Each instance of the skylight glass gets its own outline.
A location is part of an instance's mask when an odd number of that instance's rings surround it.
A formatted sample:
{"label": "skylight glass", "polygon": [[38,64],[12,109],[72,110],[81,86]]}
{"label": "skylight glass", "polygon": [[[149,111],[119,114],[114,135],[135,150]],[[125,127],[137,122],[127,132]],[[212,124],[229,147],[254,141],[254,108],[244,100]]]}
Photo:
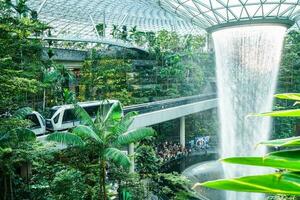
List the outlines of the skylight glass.
{"label": "skylight glass", "polygon": [[[201,27],[206,29],[215,26],[228,24],[230,22],[242,22],[253,20],[258,20],[267,22],[268,20],[272,20],[273,24],[277,19],[279,23],[284,21],[288,22],[296,21],[299,14],[300,2],[299,0],[229,0],[161,0],[161,6],[170,12],[174,12],[186,19],[191,21]],[[197,15],[199,16],[201,15],[207,21],[198,20]],[[175,2],[179,5],[176,7],[172,6]],[[197,14],[193,10],[197,10]],[[190,12],[191,9],[194,12]]]}
{"label": "skylight glass", "polygon": [[[52,36],[57,37],[79,37],[84,39],[89,38],[98,38],[97,34],[95,30],[95,25],[106,23],[106,37],[111,37],[111,31],[114,25],[120,28],[125,25],[129,31],[133,26],[136,26],[138,31],[151,31],[155,32],[161,30],[169,30],[176,31],[180,33],[189,33],[191,29],[194,29],[192,24],[174,14],[163,9],[160,5],[158,0],[28,0],[27,5],[32,9],[38,11],[38,15],[40,20],[46,23],[53,28],[52,32]],[[170,3],[170,4],[174,3],[174,7],[180,5],[175,1]],[[195,9],[194,13],[198,13]]]}

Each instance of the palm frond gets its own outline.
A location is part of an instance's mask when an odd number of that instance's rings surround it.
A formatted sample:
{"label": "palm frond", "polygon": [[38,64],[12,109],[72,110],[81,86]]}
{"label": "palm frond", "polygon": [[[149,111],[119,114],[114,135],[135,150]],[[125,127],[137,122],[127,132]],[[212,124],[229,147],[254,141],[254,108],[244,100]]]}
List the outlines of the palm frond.
{"label": "palm frond", "polygon": [[80,106],[78,104],[74,104],[75,111],[74,115],[75,113],[76,118],[78,118],[84,126],[85,125],[89,126],[93,129],[95,128],[94,123],[92,119],[88,113]]}
{"label": "palm frond", "polygon": [[143,139],[148,137],[155,136],[156,134],[155,130],[151,128],[149,128],[145,127],[147,128],[142,128],[136,129],[132,131],[125,133],[121,135],[117,138],[116,144],[120,145],[124,145],[137,142]]}
{"label": "palm frond", "polygon": [[75,93],[71,91],[68,89],[64,89],[63,92],[63,98],[65,103],[70,104],[75,103],[76,101]]}
{"label": "palm frond", "polygon": [[43,82],[46,83],[50,84],[51,83],[56,82],[59,78],[60,74],[59,73],[56,69],[52,69],[51,71],[47,70],[44,71],[44,77]]}
{"label": "palm frond", "polygon": [[122,120],[106,132],[105,137],[107,141],[109,140],[114,142],[118,136],[126,132],[132,123],[134,119],[134,115],[135,116],[138,114],[135,112],[131,112],[127,114],[126,115],[126,116],[122,118]]}
{"label": "palm frond", "polygon": [[53,133],[48,136],[47,136],[46,140],[51,141],[57,142],[63,144],[73,146],[83,146],[85,144],[83,140],[78,136],[74,134],[67,132],[56,132],[54,133]]}
{"label": "palm frond", "polygon": [[4,132],[6,133],[1,133],[0,131],[0,144],[2,144],[9,139],[9,133]]}
{"label": "palm frond", "polygon": [[131,112],[127,114],[124,117],[117,126],[116,128],[116,132],[117,134],[121,134],[127,132],[128,129],[132,123],[134,119],[134,118],[137,114],[137,112]]}
{"label": "palm frond", "polygon": [[89,138],[93,139],[99,143],[103,143],[103,142],[99,136],[94,132],[94,130],[87,126],[83,125],[79,125],[73,129],[72,132],[73,133],[78,136],[84,138]]}
{"label": "palm frond", "polygon": [[19,128],[15,129],[18,139],[19,142],[31,142],[36,140],[36,136],[34,132],[29,129],[25,128]]}
{"label": "palm frond", "polygon": [[25,119],[25,118],[28,114],[32,113],[33,110],[29,107],[25,107],[20,109],[19,109],[16,111],[15,112],[13,115],[14,118],[21,119]]}
{"label": "palm frond", "polygon": [[131,163],[129,157],[124,153],[118,149],[114,148],[107,148],[104,153],[104,155],[105,159],[114,162],[116,165],[121,166],[126,168],[130,167]]}
{"label": "palm frond", "polygon": [[110,108],[106,115],[104,120],[103,121],[104,123],[111,122],[120,121],[122,117],[122,107],[120,103],[119,102],[115,102]]}

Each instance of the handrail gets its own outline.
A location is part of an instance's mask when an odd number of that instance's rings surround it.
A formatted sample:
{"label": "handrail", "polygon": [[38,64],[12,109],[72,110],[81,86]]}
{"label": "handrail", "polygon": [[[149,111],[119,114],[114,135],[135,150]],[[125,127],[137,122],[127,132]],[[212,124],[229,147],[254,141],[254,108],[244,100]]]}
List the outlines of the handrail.
{"label": "handrail", "polygon": [[216,93],[211,93],[209,94],[204,94],[191,96],[187,97],[183,97],[158,101],[147,103],[140,104],[128,106],[124,107],[124,113],[126,113],[134,111],[138,112],[140,114],[146,113],[169,108],[179,106],[193,103],[201,101],[208,100],[213,98],[217,98],[217,97]]}

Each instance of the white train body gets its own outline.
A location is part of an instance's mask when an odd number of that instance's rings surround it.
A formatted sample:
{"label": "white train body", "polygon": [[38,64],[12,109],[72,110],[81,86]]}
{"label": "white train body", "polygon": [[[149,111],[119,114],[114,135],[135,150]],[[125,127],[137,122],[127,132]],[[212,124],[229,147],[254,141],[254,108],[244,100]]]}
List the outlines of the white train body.
{"label": "white train body", "polygon": [[39,113],[35,111],[31,112],[33,113],[27,115],[26,118],[26,119],[31,121],[32,123],[31,128],[30,126],[30,130],[31,130],[37,135],[42,135],[46,133],[46,126],[44,117]]}
{"label": "white train body", "polygon": [[[74,105],[72,104],[66,104],[68,105],[55,106],[50,109],[50,113],[49,118],[46,119],[46,129],[49,131],[61,131],[70,129],[80,124],[80,121],[75,117],[74,112]],[[114,103],[119,102],[116,100],[106,100],[102,101],[98,101],[84,102],[78,103],[94,120],[95,118],[97,113],[100,107],[100,105],[106,105],[110,106]]]}

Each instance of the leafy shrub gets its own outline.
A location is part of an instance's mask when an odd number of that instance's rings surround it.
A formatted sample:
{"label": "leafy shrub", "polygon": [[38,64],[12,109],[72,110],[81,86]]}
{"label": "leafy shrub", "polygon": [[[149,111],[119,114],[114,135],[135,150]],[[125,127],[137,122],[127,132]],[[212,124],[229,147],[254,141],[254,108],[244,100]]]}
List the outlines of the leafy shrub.
{"label": "leafy shrub", "polygon": [[53,195],[54,199],[61,200],[82,200],[84,196],[85,185],[84,183],[83,174],[75,169],[70,169],[72,170],[63,170],[57,173],[54,179],[51,184],[52,192],[53,190]]}

